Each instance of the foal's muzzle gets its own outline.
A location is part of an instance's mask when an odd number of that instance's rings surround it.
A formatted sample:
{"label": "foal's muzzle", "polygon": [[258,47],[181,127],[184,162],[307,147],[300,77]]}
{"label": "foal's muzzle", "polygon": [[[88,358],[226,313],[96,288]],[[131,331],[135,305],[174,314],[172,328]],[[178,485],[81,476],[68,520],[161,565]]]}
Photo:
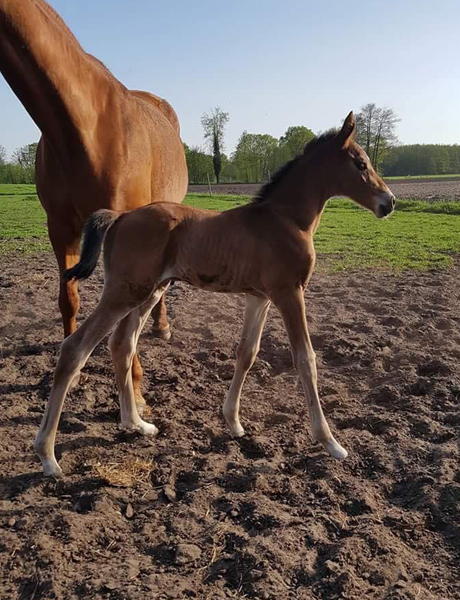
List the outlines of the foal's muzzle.
{"label": "foal's muzzle", "polygon": [[376,216],[379,218],[383,218],[389,215],[394,211],[395,205],[395,196],[390,192],[386,192],[380,196],[377,202],[377,207]]}

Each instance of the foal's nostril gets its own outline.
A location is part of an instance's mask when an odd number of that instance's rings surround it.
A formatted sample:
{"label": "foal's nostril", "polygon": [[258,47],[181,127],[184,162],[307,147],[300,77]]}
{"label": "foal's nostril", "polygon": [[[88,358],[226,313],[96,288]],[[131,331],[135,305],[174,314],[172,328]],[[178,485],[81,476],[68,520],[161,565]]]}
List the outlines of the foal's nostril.
{"label": "foal's nostril", "polygon": [[394,210],[396,202],[395,196],[392,196],[391,199],[391,205]]}

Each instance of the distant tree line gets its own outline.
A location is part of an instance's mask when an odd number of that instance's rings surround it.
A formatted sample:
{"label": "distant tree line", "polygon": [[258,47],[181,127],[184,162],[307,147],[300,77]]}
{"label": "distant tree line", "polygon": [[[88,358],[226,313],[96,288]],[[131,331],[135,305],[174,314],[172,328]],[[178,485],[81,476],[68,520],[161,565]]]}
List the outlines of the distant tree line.
{"label": "distant tree line", "polygon": [[386,155],[382,163],[382,173],[386,176],[405,176],[455,174],[460,173],[460,145],[415,144],[417,145],[401,145],[390,149]]}
{"label": "distant tree line", "polygon": [[[305,126],[297,126],[289,127],[283,136],[278,139],[268,134],[255,134],[244,131],[239,138],[234,152],[229,157],[223,153],[225,125],[229,122],[229,115],[217,107],[209,114],[204,114],[202,118],[206,148],[185,146],[190,183],[204,183],[217,181],[250,183],[257,183],[268,180],[273,172],[286,162],[301,153],[306,145],[314,136],[313,132]],[[356,114],[357,129],[356,140],[364,148],[377,171],[384,176],[395,176],[453,174],[460,174],[460,145],[400,145],[396,133],[397,124],[400,120],[392,108],[379,107],[374,103],[367,103]]]}
{"label": "distant tree line", "polygon": [[[229,120],[229,114],[217,107],[202,115],[201,122],[203,127],[205,147],[184,145],[190,183],[194,184],[220,181],[229,182],[256,183],[267,181],[279,167],[302,152],[305,146],[315,135],[310,129],[302,125],[289,127],[279,139],[268,134],[259,134],[243,131],[238,140],[234,152],[229,156],[224,153],[224,142],[225,128]],[[400,119],[391,108],[381,108],[372,103],[367,103],[356,114],[357,130],[356,139],[365,150],[375,168],[384,176],[403,176],[460,174],[460,145],[441,145],[431,144],[399,145],[396,133],[396,126]],[[0,183],[33,183],[35,179],[35,157],[38,143],[32,143],[17,149],[13,154],[12,159],[8,161],[4,147],[0,145]]]}

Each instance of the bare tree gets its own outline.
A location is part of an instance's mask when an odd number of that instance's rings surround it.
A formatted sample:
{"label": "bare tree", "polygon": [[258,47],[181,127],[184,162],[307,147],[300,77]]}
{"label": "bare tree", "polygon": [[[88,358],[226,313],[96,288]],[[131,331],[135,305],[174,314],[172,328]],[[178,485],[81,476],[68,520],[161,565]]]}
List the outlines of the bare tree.
{"label": "bare tree", "polygon": [[378,168],[382,158],[383,158],[383,151],[396,144],[397,140],[396,129],[396,125],[400,120],[392,108],[383,108],[378,110],[377,126],[375,136],[372,160],[373,165]]}
{"label": "bare tree", "polygon": [[38,143],[32,143],[21,147],[17,149],[13,152],[13,162],[19,164],[22,168],[27,169],[31,169],[35,167],[36,154]]}
{"label": "bare tree", "polygon": [[396,126],[400,120],[392,108],[378,108],[375,103],[369,103],[361,107],[360,112],[356,115],[357,131],[356,138],[358,142],[366,151],[374,167],[378,169],[387,150],[397,143]]}
{"label": "bare tree", "polygon": [[358,142],[365,150],[370,158],[371,153],[371,146],[373,139],[373,134],[375,127],[376,113],[378,109],[375,103],[369,103],[361,107],[360,112],[355,116],[357,128],[356,138]]}
{"label": "bare tree", "polygon": [[225,127],[229,120],[229,113],[223,112],[219,107],[215,107],[210,114],[204,113],[201,119],[201,121],[204,131],[204,137],[209,149],[213,155],[213,165],[217,183],[220,181],[220,175],[222,168],[222,152],[224,148],[224,143],[223,143]]}

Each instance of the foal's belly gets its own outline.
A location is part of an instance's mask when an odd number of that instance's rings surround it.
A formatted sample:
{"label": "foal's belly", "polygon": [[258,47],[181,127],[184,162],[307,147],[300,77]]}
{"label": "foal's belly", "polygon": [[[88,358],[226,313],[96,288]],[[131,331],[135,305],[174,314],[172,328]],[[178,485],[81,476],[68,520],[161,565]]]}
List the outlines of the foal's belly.
{"label": "foal's belly", "polygon": [[202,290],[224,293],[249,293],[257,295],[263,295],[263,291],[259,289],[255,282],[250,282],[243,277],[225,271],[211,273],[207,272],[193,271],[186,269],[180,269],[175,266],[165,270],[160,279],[160,283],[167,280],[176,281],[182,281]]}

